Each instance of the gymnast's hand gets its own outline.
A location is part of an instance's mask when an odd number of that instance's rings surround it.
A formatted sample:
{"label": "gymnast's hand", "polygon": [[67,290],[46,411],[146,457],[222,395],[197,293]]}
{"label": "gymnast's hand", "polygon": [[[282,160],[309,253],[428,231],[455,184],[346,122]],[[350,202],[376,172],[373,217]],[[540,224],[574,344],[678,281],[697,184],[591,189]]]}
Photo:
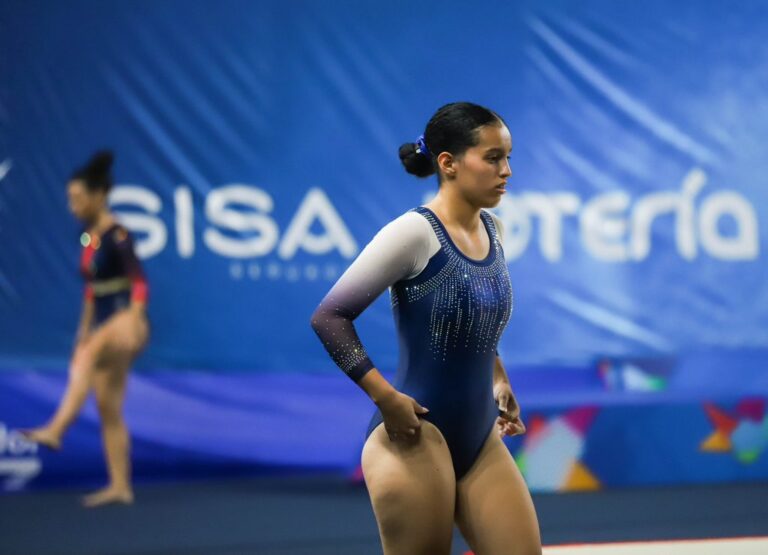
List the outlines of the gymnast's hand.
{"label": "gymnast's hand", "polygon": [[378,405],[382,414],[385,428],[391,441],[414,441],[418,439],[418,435],[421,425],[418,415],[428,414],[428,409],[422,406],[413,398],[393,389],[389,394],[382,398]]}
{"label": "gymnast's hand", "polygon": [[520,417],[520,408],[508,382],[498,382],[494,387],[494,397],[497,403],[501,415],[497,420],[499,431],[501,437],[519,435],[525,433],[526,429]]}

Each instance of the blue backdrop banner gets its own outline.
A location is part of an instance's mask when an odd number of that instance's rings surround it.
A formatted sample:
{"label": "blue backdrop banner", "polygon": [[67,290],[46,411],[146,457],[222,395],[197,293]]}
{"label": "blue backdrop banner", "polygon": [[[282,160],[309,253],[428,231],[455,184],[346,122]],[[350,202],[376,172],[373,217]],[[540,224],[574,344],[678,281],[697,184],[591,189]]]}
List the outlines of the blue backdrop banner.
{"label": "blue backdrop banner", "polygon": [[[420,181],[404,173],[396,154],[400,143],[415,140],[439,105],[465,99],[489,106],[506,118],[514,143],[509,191],[495,211],[505,224],[505,248],[515,291],[515,311],[499,346],[529,423],[529,434],[509,443],[531,487],[546,490],[766,477],[768,325],[768,161],[764,146],[768,141],[768,6],[763,2],[720,3],[680,2],[435,2],[198,1],[50,2],[13,0],[3,4],[0,37],[0,490],[93,474],[101,465],[92,405],[66,440],[72,448],[56,459],[24,441],[15,428],[41,423],[51,413],[63,387],[84,287],[78,273],[80,227],[67,212],[65,186],[70,173],[100,147],[110,147],[117,155],[111,204],[134,234],[150,284],[151,341],[131,378],[126,414],[134,437],[137,477],[201,468],[214,472],[239,466],[354,470],[372,404],[335,367],[309,326],[310,315],[328,289],[381,226],[435,194],[436,180]],[[377,367],[392,373],[398,359],[389,299],[384,295],[356,321],[364,344]]]}
{"label": "blue backdrop banner", "polygon": [[[496,211],[506,224],[506,249],[518,303],[500,350],[510,365],[590,365],[598,357],[663,357],[681,361],[705,348],[712,364],[723,364],[733,351],[754,353],[754,365],[764,361],[768,345],[768,274],[764,251],[768,233],[768,163],[763,146],[768,138],[767,7],[758,1],[701,8],[699,2],[624,4],[609,2],[482,2],[474,6],[403,2],[90,2],[13,2],[6,4],[0,42],[0,359],[6,367],[28,364],[66,365],[83,290],[77,271],[79,229],[66,210],[65,185],[69,173],[98,147],[109,146],[117,153],[112,204],[135,234],[151,285],[152,341],[139,367],[281,370],[336,370],[309,327],[309,315],[333,282],[381,225],[434,194],[436,183],[405,175],[397,157],[398,145],[419,135],[432,112],[443,103],[466,98],[489,106],[505,116],[514,138],[510,191]],[[377,366],[391,370],[398,360],[388,299],[380,299],[359,321],[362,339]]]}

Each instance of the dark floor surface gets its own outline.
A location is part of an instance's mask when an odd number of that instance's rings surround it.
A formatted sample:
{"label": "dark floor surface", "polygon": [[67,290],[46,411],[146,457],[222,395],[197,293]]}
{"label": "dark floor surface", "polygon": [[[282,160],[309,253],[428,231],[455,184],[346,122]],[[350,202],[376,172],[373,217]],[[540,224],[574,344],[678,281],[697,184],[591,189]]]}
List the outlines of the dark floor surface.
{"label": "dark floor surface", "polygon": [[[88,510],[79,507],[77,490],[0,495],[0,555],[154,555],[165,554],[220,555],[250,554],[277,555],[352,555],[381,553],[376,526],[365,489],[334,478],[305,478],[239,479],[168,484],[143,485],[137,488],[135,505]],[[740,485],[640,489],[574,494],[550,494],[534,496],[545,546],[560,543],[768,535],[768,484],[744,484]],[[456,532],[453,554],[463,553],[468,548]]]}

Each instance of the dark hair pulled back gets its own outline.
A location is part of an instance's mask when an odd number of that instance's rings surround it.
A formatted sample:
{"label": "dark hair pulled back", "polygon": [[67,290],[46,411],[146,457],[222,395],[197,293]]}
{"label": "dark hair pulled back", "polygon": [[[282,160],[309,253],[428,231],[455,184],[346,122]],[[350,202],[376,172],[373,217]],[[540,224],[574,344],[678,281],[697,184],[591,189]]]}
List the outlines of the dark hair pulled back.
{"label": "dark hair pulled back", "polygon": [[92,193],[101,191],[107,194],[113,185],[111,170],[114,159],[113,153],[107,150],[103,150],[95,153],[85,165],[74,171],[71,177],[72,180],[81,180],[84,184],[87,190]]}
{"label": "dark hair pulled back", "polygon": [[481,127],[489,125],[503,125],[504,121],[500,116],[491,110],[482,106],[467,102],[457,102],[448,104],[438,109],[428,122],[423,135],[423,144],[427,149],[420,148],[419,142],[405,143],[399,147],[399,156],[402,163],[408,173],[421,177],[428,177],[437,171],[436,156],[443,152],[448,152],[455,156],[460,156],[468,149],[478,144],[477,132]]}

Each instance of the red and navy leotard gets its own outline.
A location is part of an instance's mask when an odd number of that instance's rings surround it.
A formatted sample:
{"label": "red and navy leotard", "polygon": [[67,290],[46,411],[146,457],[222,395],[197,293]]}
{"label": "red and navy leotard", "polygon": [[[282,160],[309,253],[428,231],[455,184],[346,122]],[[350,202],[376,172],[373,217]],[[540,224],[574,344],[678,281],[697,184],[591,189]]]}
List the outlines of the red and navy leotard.
{"label": "red and navy leotard", "polygon": [[94,327],[101,325],[111,316],[120,310],[129,306],[131,301],[146,302],[148,295],[148,286],[139,261],[135,253],[132,237],[127,229],[119,224],[113,224],[102,236],[85,232],[80,236],[83,247],[81,262],[81,273],[86,281],[85,298],[94,301]]}

